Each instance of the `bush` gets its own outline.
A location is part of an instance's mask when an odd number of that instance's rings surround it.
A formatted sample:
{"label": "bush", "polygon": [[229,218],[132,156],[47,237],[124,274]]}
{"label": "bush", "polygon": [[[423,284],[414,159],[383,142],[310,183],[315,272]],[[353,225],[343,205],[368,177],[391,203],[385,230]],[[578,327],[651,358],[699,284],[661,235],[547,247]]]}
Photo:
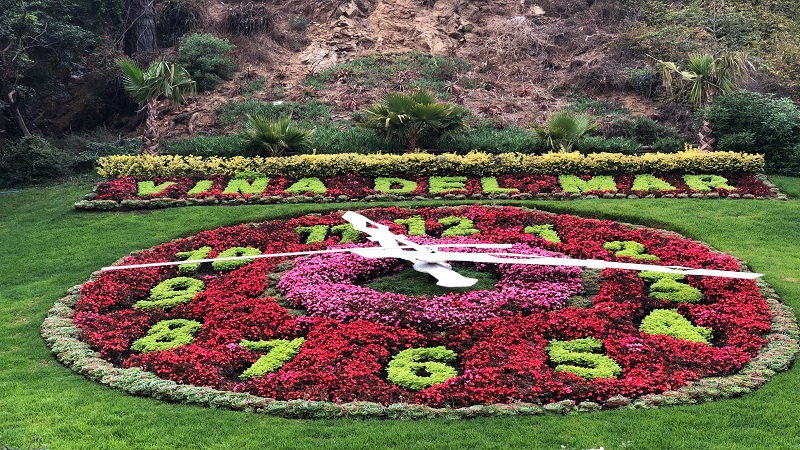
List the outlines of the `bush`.
{"label": "bush", "polygon": [[196,33],[181,39],[179,50],[178,62],[188,71],[191,77],[197,84],[197,91],[206,91],[214,89],[225,80],[231,79],[236,69],[235,64],[225,55],[236,47],[228,41],[205,33]]}
{"label": "bush", "polygon": [[284,117],[277,120],[271,120],[262,116],[248,116],[248,122],[239,134],[246,148],[257,153],[264,153],[270,157],[297,154],[302,152],[310,147],[312,131],[294,125],[289,117]]}
{"label": "bush", "polygon": [[268,176],[280,176],[290,172],[298,177],[334,176],[355,173],[372,177],[390,177],[400,173],[416,174],[420,176],[446,176],[455,173],[478,176],[523,173],[556,175],[565,174],[637,174],[678,172],[708,174],[732,172],[762,172],[764,167],[763,156],[730,152],[700,153],[696,151],[685,151],[672,154],[648,154],[639,156],[605,153],[592,154],[584,156],[577,153],[550,153],[542,155],[526,155],[514,153],[493,155],[474,152],[465,155],[414,153],[400,155],[380,154],[361,155],[357,154],[305,155],[277,158],[249,158],[235,157],[231,158],[166,155],[113,156],[101,158],[98,173],[104,177],[137,176],[151,179],[157,177],[175,177],[195,174],[208,175],[234,175],[243,171],[252,171]]}
{"label": "bush", "polygon": [[588,136],[575,145],[574,149],[583,154],[600,153],[610,153],[637,154],[641,144],[633,140],[622,137],[618,137],[608,138],[600,136]]}
{"label": "bush", "polygon": [[648,66],[644,68],[637,69],[626,68],[625,70],[628,74],[627,84],[641,95],[649,99],[653,99],[658,91],[662,83],[660,73],[653,67]]}
{"label": "bush", "polygon": [[592,130],[597,127],[597,123],[591,116],[584,114],[578,114],[568,111],[560,111],[552,115],[544,126],[535,126],[534,131],[537,137],[547,145],[552,151],[570,151],[574,145],[576,145]]}
{"label": "bush", "polygon": [[528,130],[513,126],[508,126],[501,129],[496,127],[492,122],[482,121],[472,129],[465,132],[443,136],[435,143],[435,147],[455,152],[466,152],[474,150],[493,154],[515,152],[529,154],[542,154],[548,150],[546,145]]}
{"label": "bush", "polygon": [[650,145],[662,138],[681,139],[680,133],[674,128],[661,124],[645,116],[636,116],[632,119],[626,118],[612,122],[607,128],[604,134],[610,137],[619,136],[636,141],[642,145]]}
{"label": "bush", "polygon": [[718,148],[725,150],[732,149],[736,146],[747,146],[735,150],[763,153],[765,157],[767,170],[771,172],[788,175],[798,175],[797,167],[800,163],[799,154],[794,150],[800,143],[800,108],[789,98],[776,98],[772,95],[766,95],[754,92],[743,91],[732,95],[717,97],[709,110],[699,110],[696,117],[699,123],[704,118],[708,119],[719,143]]}
{"label": "bush", "polygon": [[53,146],[44,138],[37,136],[30,136],[21,138],[8,144],[4,148],[0,148],[0,186],[9,186],[25,182],[30,182],[48,178],[67,175],[71,173],[73,160],[67,153]]}
{"label": "bush", "polygon": [[181,37],[191,30],[202,18],[203,12],[197,3],[184,0],[166,0],[163,5],[163,10],[158,18],[156,30],[160,45],[166,47],[171,47]]}
{"label": "bush", "polygon": [[169,142],[162,142],[160,151],[165,154],[188,155],[211,156],[227,156],[244,155],[248,153],[241,140],[238,136],[233,135],[231,136],[198,136],[191,139]]}
{"label": "bush", "polygon": [[141,138],[132,138],[124,139],[104,129],[98,129],[89,134],[76,133],[66,135],[58,139],[50,139],[51,144],[66,153],[71,160],[70,164],[72,171],[79,173],[88,172],[95,168],[99,157],[114,155],[134,155],[140,152],[142,144]]}
{"label": "bush", "polygon": [[218,109],[219,118],[222,125],[229,125],[241,123],[247,120],[247,116],[262,116],[269,119],[276,119],[287,116],[306,126],[312,126],[322,121],[330,120],[332,116],[331,108],[318,100],[313,99],[304,103],[288,102],[267,102],[255,100],[249,100],[242,102],[229,102]]}
{"label": "bush", "polygon": [[651,149],[656,152],[663,153],[675,153],[682,150],[684,147],[684,140],[676,138],[660,138],[651,144]]}
{"label": "bush", "polygon": [[467,129],[466,119],[470,111],[465,107],[453,104],[439,102],[430,91],[420,90],[408,94],[400,92],[386,93],[378,103],[364,109],[362,113],[365,117],[365,121],[359,125],[373,130],[388,141],[392,140],[405,145],[407,149],[412,150],[420,146],[429,147],[443,135],[461,131]]}
{"label": "bush", "polygon": [[364,154],[377,152],[384,153],[398,153],[405,149],[399,142],[387,141],[371,130],[360,127],[355,127],[348,125],[337,126],[333,124],[317,126],[312,138],[312,148],[319,154],[354,153]]}

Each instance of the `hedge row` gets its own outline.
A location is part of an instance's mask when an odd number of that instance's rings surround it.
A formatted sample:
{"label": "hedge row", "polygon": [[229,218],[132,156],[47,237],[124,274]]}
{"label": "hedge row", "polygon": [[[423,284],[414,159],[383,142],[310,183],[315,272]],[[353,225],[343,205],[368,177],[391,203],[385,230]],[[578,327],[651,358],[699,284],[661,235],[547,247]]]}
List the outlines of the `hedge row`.
{"label": "hedge row", "polygon": [[438,176],[455,174],[481,176],[522,173],[558,175],[565,174],[610,174],[681,173],[764,172],[764,156],[731,152],[700,153],[695,150],[668,154],[657,153],[638,156],[609,153],[582,155],[576,152],[533,155],[510,153],[496,155],[474,152],[465,155],[416,153],[399,155],[371,154],[302,155],[287,157],[208,157],[171,155],[159,156],[140,155],[136,156],[119,155],[100,158],[98,173],[107,178],[130,176],[151,178],[193,175],[233,175],[245,172],[252,172],[270,176],[314,177],[344,175],[354,173],[366,176],[381,177],[407,173],[423,176]]}

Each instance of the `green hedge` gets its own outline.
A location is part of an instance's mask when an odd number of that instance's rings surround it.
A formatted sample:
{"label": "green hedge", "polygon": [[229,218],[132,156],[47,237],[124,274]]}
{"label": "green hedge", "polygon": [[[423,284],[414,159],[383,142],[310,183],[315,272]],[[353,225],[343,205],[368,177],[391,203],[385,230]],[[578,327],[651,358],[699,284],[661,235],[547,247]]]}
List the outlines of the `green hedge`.
{"label": "green hedge", "polygon": [[149,178],[194,175],[232,175],[244,171],[256,172],[269,176],[319,177],[357,173],[372,177],[384,177],[404,173],[411,173],[421,176],[450,175],[454,174],[484,176],[506,173],[558,174],[608,174],[683,173],[762,172],[764,168],[764,156],[731,152],[700,153],[693,150],[669,154],[647,154],[639,156],[610,153],[581,154],[577,152],[567,153],[550,153],[542,155],[527,155],[516,153],[492,154],[473,152],[466,155],[416,153],[400,155],[362,155],[353,153],[329,155],[302,155],[286,157],[209,157],[171,155],[159,156],[126,156],[120,155],[100,158],[98,173],[107,178],[134,176]]}

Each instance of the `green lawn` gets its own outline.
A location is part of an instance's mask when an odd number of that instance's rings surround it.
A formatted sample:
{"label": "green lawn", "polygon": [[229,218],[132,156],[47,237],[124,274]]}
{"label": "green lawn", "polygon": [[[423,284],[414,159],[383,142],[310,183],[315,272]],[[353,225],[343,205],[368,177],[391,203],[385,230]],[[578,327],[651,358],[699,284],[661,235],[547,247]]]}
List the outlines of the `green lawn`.
{"label": "green lawn", "polygon": [[[85,183],[0,192],[0,245],[3,257],[0,267],[0,445],[25,446],[38,436],[50,449],[145,448],[251,448],[256,449],[347,448],[450,449],[480,448],[587,449],[593,447],[651,449],[779,449],[800,447],[800,371],[796,368],[779,375],[755,393],[740,398],[695,406],[642,410],[618,410],[579,415],[512,418],[488,418],[462,421],[292,420],[247,413],[171,404],[148,398],[138,398],[86,380],[55,362],[40,336],[40,325],[51,305],[70,287],[85,281],[93,271],[134,250],[223,225],[331,209],[325,205],[198,207],[155,211],[95,213],[74,212],[70,206],[91,188]],[[761,272],[796,311],[800,308],[800,200],[783,201],[639,199],[631,200],[532,201],[515,203],[546,210],[620,220],[674,230],[747,260],[754,271]],[[775,177],[780,187],[790,194],[800,195],[800,179]],[[336,205],[336,208],[356,208],[364,204]]]}

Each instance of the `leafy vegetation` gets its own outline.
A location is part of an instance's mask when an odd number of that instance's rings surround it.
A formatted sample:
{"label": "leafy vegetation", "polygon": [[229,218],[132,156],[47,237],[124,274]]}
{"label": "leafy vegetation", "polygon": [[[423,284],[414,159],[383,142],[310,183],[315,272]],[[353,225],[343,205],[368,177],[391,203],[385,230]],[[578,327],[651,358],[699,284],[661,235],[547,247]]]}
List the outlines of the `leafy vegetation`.
{"label": "leafy vegetation", "polygon": [[304,83],[319,88],[330,82],[339,81],[368,90],[383,89],[394,91],[410,89],[427,89],[444,99],[451,97],[447,89],[447,83],[460,82],[465,85],[470,80],[461,80],[472,64],[461,58],[450,58],[415,52],[401,54],[384,54],[354,59],[346,63],[338,64],[319,73],[306,78]]}
{"label": "leafy vegetation", "polygon": [[211,34],[195,33],[181,39],[178,51],[178,63],[182,65],[197,84],[197,90],[202,92],[214,89],[225,80],[231,79],[237,67],[226,54],[236,47],[225,39],[219,38]]}
{"label": "leafy vegetation", "polygon": [[[749,78],[753,66],[748,60],[748,54],[741,52],[725,52],[718,55],[694,53],[689,55],[689,62],[686,70],[681,70],[674,62],[657,61],[660,68],[664,85],[668,92],[672,89],[673,79],[673,74],[679,75],[682,82],[687,84],[689,89],[688,100],[697,108],[702,107],[708,109],[716,96],[722,96],[729,95],[739,90],[740,86]],[[699,132],[700,151],[710,151],[715,148],[710,121],[704,119]]]}
{"label": "leafy vegetation", "polygon": [[0,180],[0,186],[9,186],[23,182],[30,182],[70,174],[72,161],[66,153],[56,148],[43,138],[36,136],[26,136],[5,146],[4,148],[0,148],[0,172],[3,176]]}
{"label": "leafy vegetation", "polygon": [[745,91],[741,91],[736,94],[719,98],[708,110],[698,112],[698,119],[706,120],[712,125],[719,142],[719,149],[764,153],[768,172],[792,175],[800,175],[800,109],[790,98],[778,98],[774,96]]}
{"label": "leafy vegetation", "polygon": [[364,109],[365,120],[363,126],[374,130],[388,141],[393,140],[405,145],[408,150],[412,151],[421,145],[425,145],[434,141],[444,134],[453,133],[467,128],[465,121],[469,111],[465,108],[454,104],[441,103],[428,91],[420,90],[409,94],[397,92],[384,95],[380,102]]}
{"label": "leafy vegetation", "polygon": [[331,120],[332,113],[331,108],[318,100],[310,100],[304,103],[279,101],[275,102],[269,102],[254,100],[248,100],[241,102],[230,102],[220,107],[218,111],[221,124],[226,125],[240,124],[246,121],[247,116],[262,116],[269,119],[277,119],[281,117],[288,116],[305,126],[314,126]]}
{"label": "leafy vegetation", "polygon": [[589,131],[597,127],[597,124],[591,116],[587,115],[575,114],[568,111],[562,111],[554,114],[549,118],[545,126],[535,126],[534,131],[538,138],[547,144],[551,151],[569,152],[575,144],[581,141]]}
{"label": "leafy vegetation", "polygon": [[761,69],[776,76],[790,86],[797,87],[800,82],[800,54],[797,50],[800,43],[800,20],[796,13],[796,3],[792,0],[769,0],[757,2],[746,0],[713,1],[693,0],[677,3],[658,0],[622,0],[632,25],[616,44],[619,50],[640,57],[647,55],[663,60],[678,61],[690,53],[728,51],[732,52],[743,51],[750,53],[758,62]]}
{"label": "leafy vegetation", "polygon": [[242,130],[239,135],[248,149],[267,156],[279,156],[296,154],[310,148],[312,131],[304,129],[293,124],[290,117],[284,117],[274,121],[262,116],[248,116],[248,122]]}
{"label": "leafy vegetation", "polygon": [[151,154],[158,154],[160,131],[158,127],[157,118],[158,111],[157,102],[162,97],[171,100],[174,107],[186,102],[187,97],[193,95],[196,90],[196,85],[184,68],[178,65],[161,60],[153,63],[144,70],[131,60],[121,60],[116,63],[123,73],[123,81],[126,91],[139,103],[145,105],[147,114],[144,134],[142,138],[142,153]]}
{"label": "leafy vegetation", "polygon": [[63,69],[57,66],[77,63],[86,41],[91,39],[89,31],[79,25],[75,17],[76,5],[68,1],[45,1],[23,2],[16,0],[1,0],[0,8],[4,12],[0,17],[0,112],[5,116],[5,108],[9,109],[13,124],[5,124],[5,118],[2,118],[3,130],[13,135],[29,136],[31,133],[21,108],[25,101],[36,95],[35,89],[45,87],[46,83],[36,82],[42,79],[42,70],[46,72],[48,67],[63,74]]}

